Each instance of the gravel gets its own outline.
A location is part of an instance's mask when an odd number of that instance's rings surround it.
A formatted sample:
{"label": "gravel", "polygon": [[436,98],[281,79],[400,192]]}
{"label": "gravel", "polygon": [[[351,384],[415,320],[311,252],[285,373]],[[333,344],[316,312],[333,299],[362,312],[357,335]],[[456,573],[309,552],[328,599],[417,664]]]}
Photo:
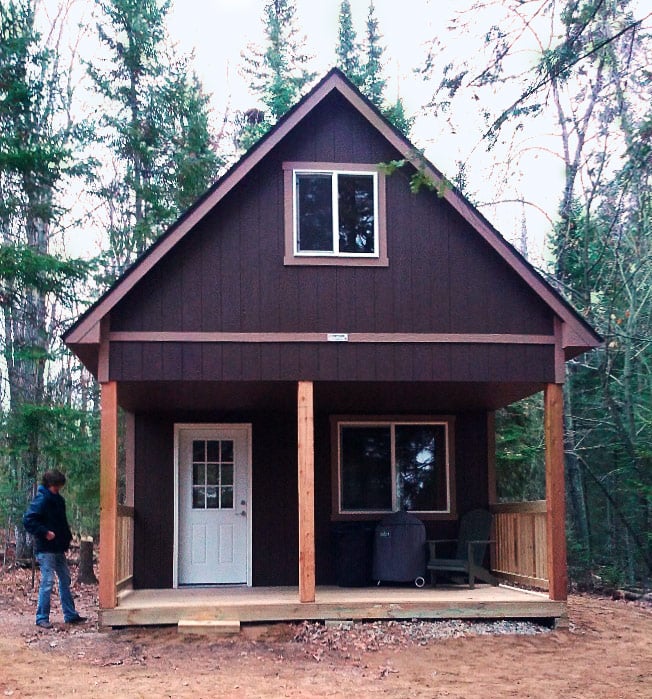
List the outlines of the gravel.
{"label": "gravel", "polygon": [[550,632],[551,628],[527,621],[503,620],[490,622],[458,620],[424,621],[415,619],[407,621],[343,622],[340,626],[326,625],[316,622],[304,622],[297,626],[294,642],[308,644],[319,649],[345,652],[352,651],[369,651],[418,645],[424,646],[439,640],[484,635],[536,635]]}

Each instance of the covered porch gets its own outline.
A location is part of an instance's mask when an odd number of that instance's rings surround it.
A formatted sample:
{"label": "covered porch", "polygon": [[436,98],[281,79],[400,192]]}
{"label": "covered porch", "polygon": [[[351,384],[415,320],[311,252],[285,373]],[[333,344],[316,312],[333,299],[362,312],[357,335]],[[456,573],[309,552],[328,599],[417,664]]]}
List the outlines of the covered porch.
{"label": "covered porch", "polygon": [[[100,619],[104,625],[177,624],[186,618],[242,623],[306,619],[479,618],[563,618],[565,614],[566,578],[562,404],[562,386],[548,383],[544,388],[546,452],[546,500],[527,503],[496,504],[495,475],[491,458],[487,468],[486,497],[494,518],[490,568],[504,584],[499,587],[480,585],[474,591],[463,585],[417,588],[384,586],[356,589],[317,584],[315,517],[315,388],[312,382],[300,381],[295,384],[298,543],[298,585],[186,587],[172,585],[157,589],[134,585],[134,535],[137,519],[133,499],[133,421],[128,414],[125,422],[126,466],[124,504],[118,501],[119,455],[118,382],[109,381],[102,383],[102,426],[100,568]],[[542,590],[534,593],[509,586],[513,582]]]}

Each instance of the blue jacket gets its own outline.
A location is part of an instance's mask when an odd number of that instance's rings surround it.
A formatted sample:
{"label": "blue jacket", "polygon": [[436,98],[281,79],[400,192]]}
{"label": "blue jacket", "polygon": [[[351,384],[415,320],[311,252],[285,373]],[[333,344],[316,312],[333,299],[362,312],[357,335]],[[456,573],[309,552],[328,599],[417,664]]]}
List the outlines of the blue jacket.
{"label": "blue jacket", "polygon": [[[49,489],[40,484],[36,496],[23,516],[23,523],[25,530],[33,536],[37,552],[62,553],[68,550],[72,537],[66,515],[65,500],[61,495],[52,493]],[[54,532],[55,538],[49,541],[45,538],[48,531]]]}

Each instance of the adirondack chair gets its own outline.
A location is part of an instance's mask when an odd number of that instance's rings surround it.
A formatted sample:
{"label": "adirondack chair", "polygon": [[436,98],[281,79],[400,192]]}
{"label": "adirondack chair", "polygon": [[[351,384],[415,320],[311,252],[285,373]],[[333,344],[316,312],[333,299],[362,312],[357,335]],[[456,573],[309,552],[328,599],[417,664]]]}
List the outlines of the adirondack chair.
{"label": "adirondack chair", "polygon": [[[437,573],[462,574],[468,578],[469,586],[472,590],[476,579],[495,585],[499,582],[483,565],[487,544],[494,543],[489,540],[491,529],[492,515],[487,510],[477,509],[462,515],[457,539],[439,540],[428,540],[429,556],[427,568],[430,572],[432,585],[436,585]],[[454,558],[438,558],[437,549],[438,544],[457,542],[457,550]]]}

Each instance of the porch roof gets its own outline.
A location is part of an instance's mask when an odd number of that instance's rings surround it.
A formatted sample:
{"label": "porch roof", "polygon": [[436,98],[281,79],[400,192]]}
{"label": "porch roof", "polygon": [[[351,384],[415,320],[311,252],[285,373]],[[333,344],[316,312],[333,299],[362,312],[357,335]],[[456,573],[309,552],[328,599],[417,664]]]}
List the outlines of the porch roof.
{"label": "porch roof", "polygon": [[[494,410],[543,390],[545,384],[530,382],[504,383],[442,382],[315,382],[315,410],[326,413],[371,413],[436,412]],[[231,412],[259,410],[285,411],[292,414],[296,409],[296,381],[238,382],[189,382],[120,382],[118,389],[119,405],[131,412],[186,412],[227,410]]]}

